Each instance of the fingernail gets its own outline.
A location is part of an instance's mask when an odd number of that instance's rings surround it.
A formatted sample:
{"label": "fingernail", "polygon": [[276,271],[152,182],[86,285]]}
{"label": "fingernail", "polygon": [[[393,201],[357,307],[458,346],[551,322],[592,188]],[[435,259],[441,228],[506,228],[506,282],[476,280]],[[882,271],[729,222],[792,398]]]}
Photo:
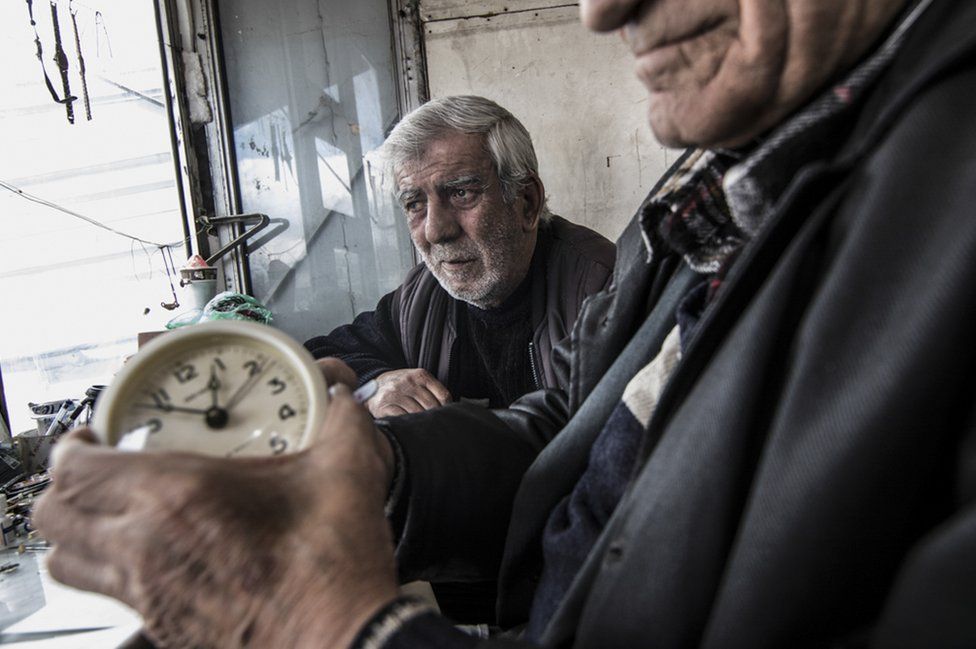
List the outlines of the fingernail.
{"label": "fingernail", "polygon": [[342,394],[348,391],[348,388],[342,384],[335,384],[328,387],[328,393],[330,397],[334,397],[340,394]]}

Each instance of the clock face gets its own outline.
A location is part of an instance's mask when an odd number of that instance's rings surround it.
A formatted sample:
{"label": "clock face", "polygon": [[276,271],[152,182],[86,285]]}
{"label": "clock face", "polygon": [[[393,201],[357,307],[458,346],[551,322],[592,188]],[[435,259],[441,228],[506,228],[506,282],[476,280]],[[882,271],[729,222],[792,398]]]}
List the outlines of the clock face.
{"label": "clock face", "polygon": [[138,450],[183,450],[227,457],[273,455],[301,449],[323,417],[327,397],[324,381],[307,351],[285,335],[267,325],[236,321],[220,321],[195,325],[159,336],[132,358],[98,402],[93,428],[111,444]]}

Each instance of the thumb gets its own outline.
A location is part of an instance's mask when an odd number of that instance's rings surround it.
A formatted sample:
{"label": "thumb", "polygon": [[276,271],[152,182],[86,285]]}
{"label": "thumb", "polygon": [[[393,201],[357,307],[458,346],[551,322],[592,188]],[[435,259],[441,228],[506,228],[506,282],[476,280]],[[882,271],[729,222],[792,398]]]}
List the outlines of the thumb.
{"label": "thumb", "polygon": [[330,471],[352,472],[366,479],[381,500],[387,496],[393,476],[395,459],[393,449],[385,435],[378,430],[365,407],[356,401],[348,387],[342,384],[338,384],[329,389],[330,398],[324,423],[315,433],[307,449],[309,465],[317,474],[324,475]]}
{"label": "thumb", "polygon": [[352,386],[344,382],[329,385],[329,409],[326,415],[326,422],[320,434],[331,435],[344,435],[342,428],[369,429],[374,429],[373,421],[367,410],[355,396]]}
{"label": "thumb", "polygon": [[89,427],[83,427],[71,431],[60,439],[54,446],[51,452],[50,465],[54,470],[64,461],[63,458],[68,454],[76,452],[76,449],[88,445],[99,445],[99,440],[96,434]]}
{"label": "thumb", "polygon": [[354,389],[358,382],[356,374],[345,362],[337,358],[328,357],[316,360],[316,364],[322,373],[328,385],[344,384]]}

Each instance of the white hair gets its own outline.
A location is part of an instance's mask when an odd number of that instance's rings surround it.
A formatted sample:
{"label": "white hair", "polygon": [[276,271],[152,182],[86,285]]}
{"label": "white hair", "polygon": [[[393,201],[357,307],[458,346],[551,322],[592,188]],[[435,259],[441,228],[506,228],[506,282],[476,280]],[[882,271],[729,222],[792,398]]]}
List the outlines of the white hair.
{"label": "white hair", "polygon": [[[504,108],[484,97],[469,95],[457,95],[433,99],[403,117],[387,138],[382,149],[391,177],[406,163],[420,159],[425,154],[427,142],[453,132],[484,136],[486,150],[491,156],[500,181],[505,202],[511,205],[520,189],[528,184],[533,176],[538,176],[538,163],[530,135],[520,121]],[[550,220],[551,214],[544,203],[541,207],[540,218],[544,221]]]}

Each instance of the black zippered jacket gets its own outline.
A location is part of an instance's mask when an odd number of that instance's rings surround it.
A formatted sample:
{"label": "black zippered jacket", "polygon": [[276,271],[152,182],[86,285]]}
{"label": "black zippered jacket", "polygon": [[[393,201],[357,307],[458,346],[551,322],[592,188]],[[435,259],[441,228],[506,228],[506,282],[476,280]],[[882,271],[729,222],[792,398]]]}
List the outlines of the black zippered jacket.
{"label": "black zippered jacket", "polygon": [[[422,262],[412,269],[397,289],[381,298],[375,310],[359,314],[351,324],[338,327],[329,334],[311,339],[304,344],[316,358],[331,356],[341,359],[356,372],[361,384],[387,371],[411,368],[424,368],[455,394],[450,379],[451,352],[457,339],[458,302],[446,292]],[[615,252],[613,244],[600,234],[554,215],[548,222],[540,225],[539,237],[547,238],[546,255],[539,265],[544,271],[533,276],[530,289],[532,338],[530,361],[537,374],[532,378],[537,386],[545,388],[558,387],[551,357],[552,349],[570,333],[583,302],[588,296],[606,287],[611,277]]]}

